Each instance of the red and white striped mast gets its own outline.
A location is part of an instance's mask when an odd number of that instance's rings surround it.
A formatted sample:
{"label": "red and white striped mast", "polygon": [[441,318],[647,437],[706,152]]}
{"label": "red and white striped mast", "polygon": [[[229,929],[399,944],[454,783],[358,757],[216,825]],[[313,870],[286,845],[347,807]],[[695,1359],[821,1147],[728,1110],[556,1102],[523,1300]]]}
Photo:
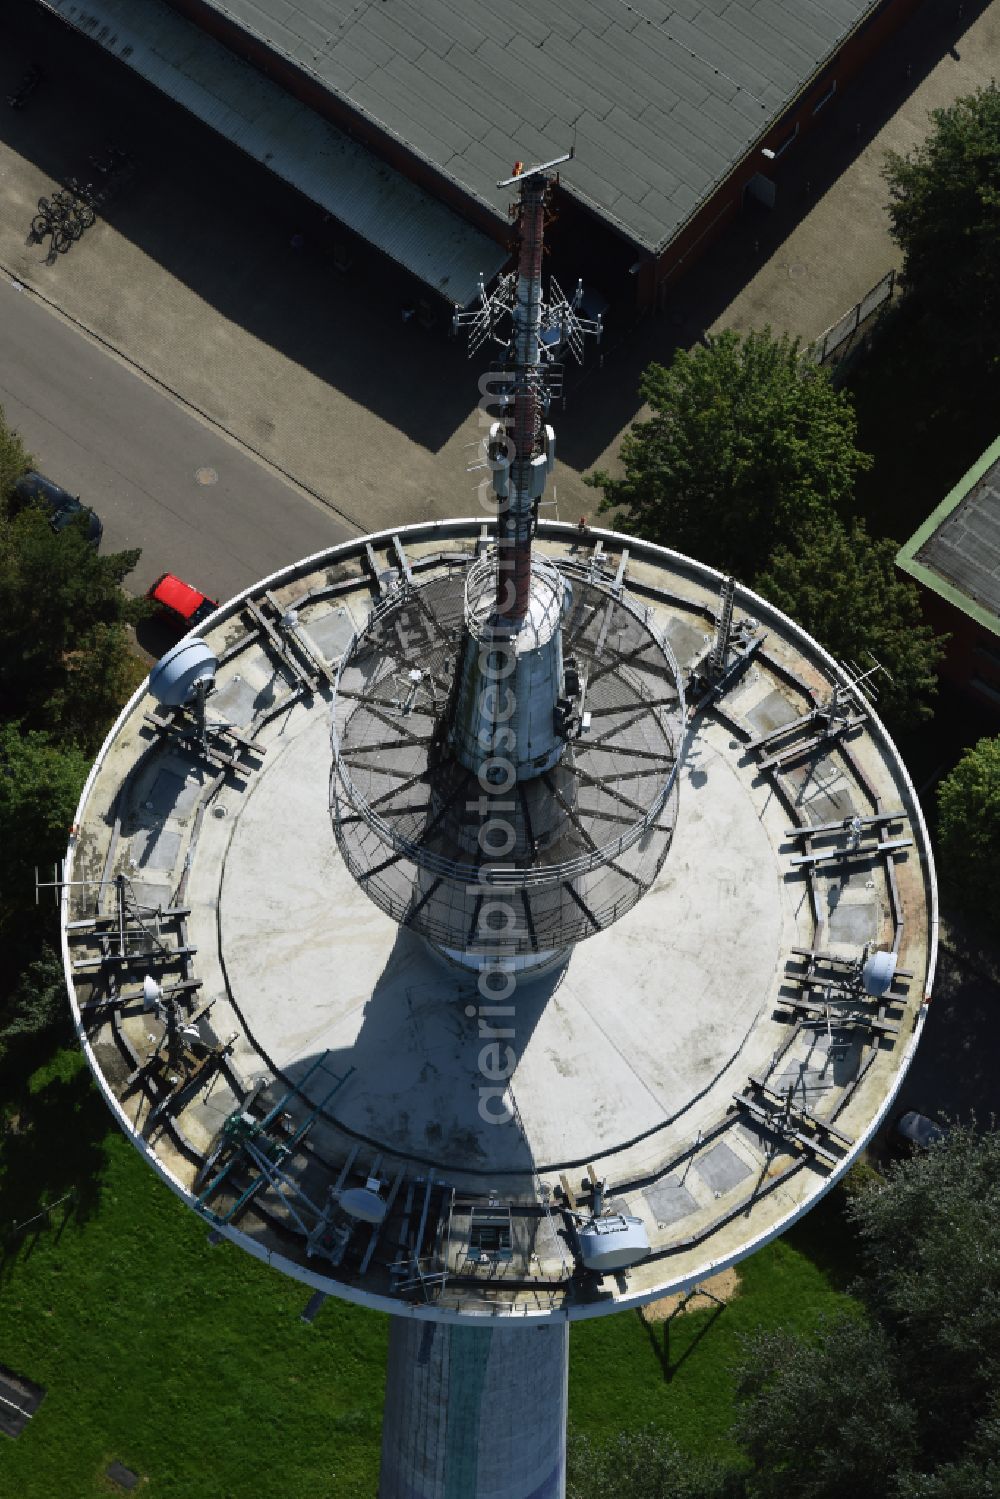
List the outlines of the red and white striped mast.
{"label": "red and white striped mast", "polygon": [[540,454],[541,415],[540,384],[542,309],[542,263],[544,239],[544,206],[549,184],[548,171],[556,162],[524,174],[518,170],[502,186],[518,181],[520,189],[519,218],[520,241],[513,317],[512,364],[514,375],[512,420],[508,423],[508,457],[510,462],[506,496],[500,496],[498,532],[497,616],[516,630],[527,613],[531,583],[531,539],[539,478],[544,485],[544,467],[532,463]]}
{"label": "red and white striped mast", "polygon": [[580,281],[571,300],[565,296],[555,278],[551,278],[548,298],[543,297],[542,276],[546,199],[550,188],[558,179],[557,168],[573,157],[571,153],[525,170],[518,162],[511,177],[496,184],[501,188],[517,185],[518,265],[489,294],[481,282],[479,306],[469,311],[456,311],[452,328],[468,330],[470,355],[490,341],[502,344],[507,354],[503,375],[505,415],[490,434],[490,457],[499,504],[498,535],[497,622],[514,632],[528,611],[531,583],[531,542],[535,512],[554,460],[554,434],[542,423],[552,398],[561,387],[562,364],[558,362],[565,350],[581,363],[585,337],[601,338],[601,321],[583,318],[578,310],[584,289]]}

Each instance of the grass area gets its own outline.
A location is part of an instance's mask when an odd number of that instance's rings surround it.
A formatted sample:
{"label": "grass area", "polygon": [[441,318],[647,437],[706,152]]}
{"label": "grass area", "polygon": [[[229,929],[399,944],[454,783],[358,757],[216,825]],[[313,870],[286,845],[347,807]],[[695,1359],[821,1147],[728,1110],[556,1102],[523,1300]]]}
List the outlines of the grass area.
{"label": "grass area", "polygon": [[737,1456],[726,1435],[733,1416],[731,1368],[741,1355],[741,1338],[760,1327],[786,1327],[808,1333],[822,1317],[856,1305],[844,1290],[854,1271],[854,1248],[840,1211],[839,1195],[822,1202],[800,1226],[740,1264],[741,1290],[723,1309],[701,1301],[701,1309],[674,1318],[665,1335],[666,1324],[647,1326],[636,1312],[579,1324],[572,1331],[570,1361],[570,1423],[598,1440],[611,1437],[619,1430],[652,1425],[670,1432],[685,1451],[724,1458]]}
{"label": "grass area", "polygon": [[[48,1388],[38,1414],[17,1441],[0,1438],[0,1494],[6,1499],[77,1499],[116,1492],[102,1474],[113,1458],[149,1477],[148,1493],[169,1499],[357,1499],[375,1492],[388,1320],[331,1299],[312,1328],[299,1320],[309,1291],[226,1245],[209,1248],[204,1227],[161,1183],[114,1129],[99,1141],[100,1196],[82,1222],[67,1222],[28,1241],[5,1267],[0,1297],[0,1362]],[[35,1075],[35,1096],[63,1098],[68,1082],[87,1073],[82,1057],[63,1052],[56,1064]],[[73,1110],[67,1110],[61,1130],[45,1129],[53,1153],[74,1136]]]}
{"label": "grass area", "polygon": [[[102,1474],[114,1458],[149,1478],[144,1491],[160,1499],[361,1499],[375,1495],[388,1320],[331,1298],[311,1328],[299,1320],[309,1292],[229,1246],[208,1247],[204,1227],[156,1178],[108,1121],[81,1056],[66,1050],[19,1082],[0,1074],[6,1116],[19,1119],[18,1133],[0,1136],[0,1230],[57,1200],[73,1178],[93,1183],[73,1214],[26,1236],[4,1263],[0,1288],[0,1363],[48,1388],[45,1401],[19,1440],[0,1439],[0,1499],[80,1499],[117,1492]],[[661,1329],[649,1331],[636,1315],[624,1314],[575,1327],[571,1339],[570,1423],[599,1436],[652,1421],[672,1431],[688,1449],[724,1454],[731,1410],[729,1369],[741,1334],[760,1324],[808,1327],[844,1303],[843,1285],[852,1271],[850,1246],[835,1204],[823,1204],[796,1231],[743,1265],[743,1292],[718,1315],[712,1307],[674,1320],[666,1370]]]}

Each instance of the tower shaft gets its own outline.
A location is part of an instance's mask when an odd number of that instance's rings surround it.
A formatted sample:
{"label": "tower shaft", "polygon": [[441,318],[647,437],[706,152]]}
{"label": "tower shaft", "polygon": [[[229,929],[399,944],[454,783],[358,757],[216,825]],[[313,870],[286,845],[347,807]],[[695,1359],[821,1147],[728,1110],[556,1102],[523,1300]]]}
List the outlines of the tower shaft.
{"label": "tower shaft", "polygon": [[565,1494],[566,1419],[568,1378],[568,1323],[512,1326],[510,1319],[483,1317],[483,1326],[444,1324],[398,1318],[391,1319],[379,1499],[562,1499]]}

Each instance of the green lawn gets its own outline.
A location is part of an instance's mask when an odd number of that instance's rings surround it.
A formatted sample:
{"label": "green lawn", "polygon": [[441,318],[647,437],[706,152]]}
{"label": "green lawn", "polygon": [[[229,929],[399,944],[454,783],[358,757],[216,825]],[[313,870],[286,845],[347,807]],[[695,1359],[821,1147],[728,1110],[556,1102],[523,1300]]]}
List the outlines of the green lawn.
{"label": "green lawn", "polygon": [[[0,1362],[48,1388],[39,1413],[16,1442],[0,1436],[0,1499],[78,1499],[115,1492],[102,1473],[113,1458],[149,1477],[146,1492],[161,1499],[361,1499],[374,1495],[378,1463],[387,1319],[330,1299],[311,1328],[298,1319],[309,1292],[225,1244],[209,1249],[204,1227],[164,1188],[117,1131],[107,1132],[106,1115],[79,1055],[65,1051],[20,1086],[21,1133],[0,1136],[0,1229],[23,1220],[38,1202],[53,1202],[85,1170],[98,1188],[81,1198],[80,1215],[29,1236],[4,1263],[0,1296]],[[571,1424],[599,1435],[649,1421],[664,1425],[689,1448],[725,1453],[730,1393],[728,1367],[741,1333],[762,1322],[808,1325],[841,1303],[845,1257],[835,1210],[823,1206],[801,1230],[744,1264],[742,1294],[715,1318],[711,1308],[674,1320],[670,1336],[670,1378],[664,1374],[661,1331],[654,1337],[635,1314],[580,1325],[571,1334]],[[14,1083],[0,1074],[8,1116]]]}
{"label": "green lawn", "polygon": [[[387,1334],[387,1319],[331,1299],[311,1328],[299,1320],[310,1292],[227,1245],[209,1248],[204,1227],[155,1176],[114,1129],[101,1139],[100,1195],[89,1218],[40,1235],[6,1265],[0,1296],[0,1362],[48,1388],[40,1411],[17,1441],[0,1438],[0,1497],[7,1499],[76,1499],[115,1492],[102,1473],[114,1457],[150,1478],[148,1492],[164,1499],[337,1499],[375,1492]],[[66,1052],[39,1080],[62,1102],[69,1078],[87,1073],[82,1058]],[[83,1123],[67,1108],[63,1137],[69,1144]],[[60,1131],[45,1129],[53,1152],[61,1149]],[[84,1096],[108,1119],[91,1085]],[[99,1122],[87,1107],[87,1124]]]}
{"label": "green lawn", "polygon": [[695,1309],[673,1319],[665,1336],[665,1324],[647,1326],[636,1312],[579,1324],[572,1332],[570,1363],[570,1424],[598,1439],[625,1428],[656,1424],[672,1434],[684,1450],[722,1457],[737,1455],[725,1435],[732,1417],[731,1366],[740,1354],[740,1338],[759,1326],[812,1329],[821,1316],[854,1304],[841,1288],[853,1273],[853,1252],[840,1215],[838,1198],[822,1203],[802,1225],[740,1265],[741,1291],[722,1309],[699,1297]]}

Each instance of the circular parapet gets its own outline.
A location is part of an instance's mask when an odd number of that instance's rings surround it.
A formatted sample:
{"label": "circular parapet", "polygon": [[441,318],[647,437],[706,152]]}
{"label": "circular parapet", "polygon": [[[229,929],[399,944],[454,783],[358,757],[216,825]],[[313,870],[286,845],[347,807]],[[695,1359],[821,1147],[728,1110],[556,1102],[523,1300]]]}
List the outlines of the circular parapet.
{"label": "circular parapet", "polygon": [[[451,1321],[473,1316],[587,1317],[688,1287],[779,1233],[845,1172],[890,1106],[919,1036],[935,960],[936,895],[926,832],[907,773],[877,719],[818,647],[764,601],[737,589],[734,628],[752,614],[764,633],[721,693],[709,693],[680,739],[680,696],[654,707],[654,693],[705,659],[716,633],[720,579],[706,568],[635,540],[592,532],[585,552],[574,528],[541,523],[535,546],[571,591],[593,694],[610,693],[608,747],[579,736],[603,801],[572,761],[581,822],[595,845],[556,826],[551,847],[565,886],[586,890],[574,860],[603,856],[651,813],[658,794],[636,748],[651,747],[662,772],[668,735],[678,799],[659,808],[672,829],[669,859],[661,860],[653,823],[613,863],[648,857],[656,870],[642,899],[554,967],[514,975],[512,992],[500,999],[368,899],[329,822],[333,683],[374,682],[389,701],[384,737],[415,745],[382,762],[417,776],[434,734],[430,703],[403,714],[408,670],[435,673],[462,631],[466,580],[481,551],[478,521],[423,526],[334,548],[267,580],[218,611],[206,642],[218,661],[209,735],[192,737],[183,707],[165,715],[144,686],[106,739],[80,800],[62,900],[66,973],[82,1045],[111,1109],[145,1159],[214,1230],[314,1287],[387,1310]],[[377,835],[394,870],[428,841],[428,813],[416,798]],[[442,626],[415,660],[393,642],[426,601]],[[369,813],[382,793],[362,754],[343,762]],[[341,839],[376,837],[367,819],[343,800]],[[437,851],[459,868],[470,858],[463,844]],[[343,736],[362,693],[341,703]],[[411,859],[416,882],[444,878]],[[649,741],[628,737],[630,711]]]}

